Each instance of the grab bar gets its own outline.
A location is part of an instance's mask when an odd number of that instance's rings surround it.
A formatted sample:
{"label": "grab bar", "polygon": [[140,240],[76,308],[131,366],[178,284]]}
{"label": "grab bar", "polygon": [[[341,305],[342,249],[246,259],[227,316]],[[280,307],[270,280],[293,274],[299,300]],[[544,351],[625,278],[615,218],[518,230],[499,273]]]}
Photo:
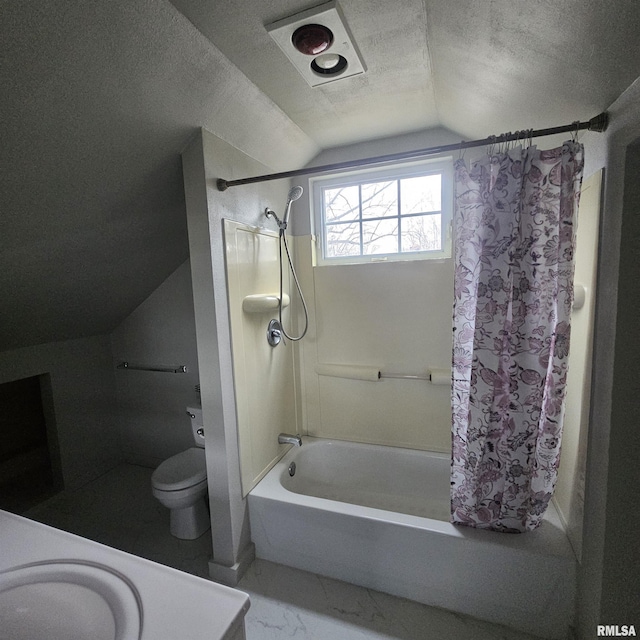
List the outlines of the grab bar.
{"label": "grab bar", "polygon": [[420,380],[431,381],[431,374],[427,375],[418,375],[404,374],[386,373],[380,372],[379,378],[383,379],[387,378],[391,379],[414,380]]}
{"label": "grab bar", "polygon": [[432,384],[437,385],[447,385],[451,384],[451,369],[444,369],[432,368],[425,374],[407,374],[381,371],[379,367],[359,365],[331,364],[317,364],[315,370],[318,375],[323,376],[342,378],[374,382],[383,379],[396,379],[405,380],[428,381]]}
{"label": "grab bar", "polygon": [[388,378],[406,380],[411,380],[428,381],[433,385],[451,385],[451,371],[448,369],[440,369],[434,368],[429,370],[426,375],[420,374],[415,374],[386,373],[382,372],[380,374],[381,379]]}
{"label": "grab bar", "polygon": [[187,373],[187,365],[150,365],[134,364],[124,361],[117,365],[117,369],[127,369],[158,372],[177,373]]}

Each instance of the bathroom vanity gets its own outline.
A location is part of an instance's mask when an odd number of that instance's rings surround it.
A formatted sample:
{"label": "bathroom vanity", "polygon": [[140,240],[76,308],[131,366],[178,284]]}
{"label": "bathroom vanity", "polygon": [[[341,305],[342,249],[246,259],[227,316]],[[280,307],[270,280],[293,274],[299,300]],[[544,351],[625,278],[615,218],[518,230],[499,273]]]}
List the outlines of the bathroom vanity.
{"label": "bathroom vanity", "polygon": [[63,637],[68,640],[90,637],[99,640],[244,640],[244,617],[249,607],[249,597],[240,591],[200,578],[0,510],[0,619],[2,623],[1,637],[36,640]]}

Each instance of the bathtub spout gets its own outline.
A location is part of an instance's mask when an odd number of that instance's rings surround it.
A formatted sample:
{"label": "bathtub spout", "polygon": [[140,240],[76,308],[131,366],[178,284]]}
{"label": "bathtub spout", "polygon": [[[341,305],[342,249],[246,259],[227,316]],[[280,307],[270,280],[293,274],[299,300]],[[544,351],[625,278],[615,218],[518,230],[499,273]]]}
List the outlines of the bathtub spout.
{"label": "bathtub spout", "polygon": [[302,446],[302,441],[300,435],[292,435],[284,433],[280,433],[278,436],[278,444],[291,444],[298,447]]}

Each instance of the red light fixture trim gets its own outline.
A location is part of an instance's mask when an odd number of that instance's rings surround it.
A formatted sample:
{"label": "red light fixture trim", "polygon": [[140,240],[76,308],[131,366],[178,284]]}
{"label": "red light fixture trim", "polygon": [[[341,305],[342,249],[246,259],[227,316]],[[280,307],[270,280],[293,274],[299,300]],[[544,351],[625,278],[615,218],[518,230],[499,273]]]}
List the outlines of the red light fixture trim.
{"label": "red light fixture trim", "polygon": [[307,55],[317,55],[327,50],[331,45],[334,39],[332,31],[328,28],[322,25],[316,24],[308,24],[300,27],[293,33],[291,38],[293,46],[301,53]]}

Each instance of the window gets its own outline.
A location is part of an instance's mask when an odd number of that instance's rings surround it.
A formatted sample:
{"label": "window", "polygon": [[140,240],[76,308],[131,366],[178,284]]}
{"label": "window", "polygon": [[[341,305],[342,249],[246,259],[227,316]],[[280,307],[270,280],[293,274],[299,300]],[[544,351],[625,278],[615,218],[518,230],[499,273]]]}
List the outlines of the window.
{"label": "window", "polygon": [[321,256],[318,264],[332,264],[451,257],[450,229],[452,202],[452,162],[450,158],[434,160],[313,179],[314,205],[318,235],[321,240]]}

